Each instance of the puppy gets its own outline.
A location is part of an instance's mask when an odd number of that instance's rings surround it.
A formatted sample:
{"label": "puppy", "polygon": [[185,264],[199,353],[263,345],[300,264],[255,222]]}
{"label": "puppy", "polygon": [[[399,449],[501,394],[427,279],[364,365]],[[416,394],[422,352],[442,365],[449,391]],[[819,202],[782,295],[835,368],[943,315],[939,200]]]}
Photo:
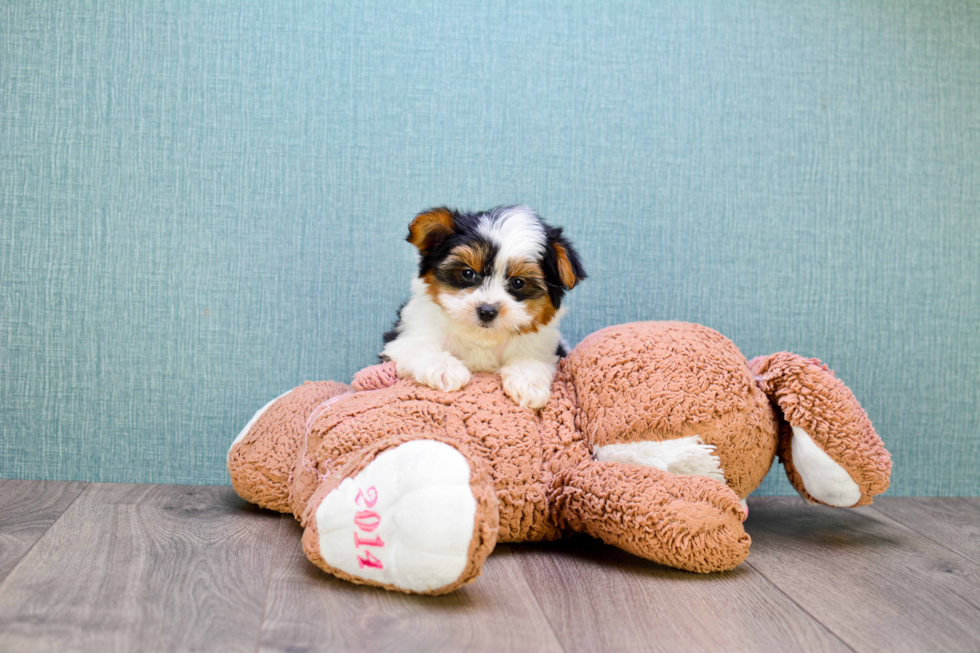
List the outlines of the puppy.
{"label": "puppy", "polygon": [[558,228],[547,225],[527,206],[498,207],[485,212],[465,213],[442,207],[423,212],[411,222],[407,239],[420,253],[419,274],[411,283],[411,298],[401,307],[394,328],[385,335],[381,359],[395,362],[399,376],[445,391],[457,391],[469,382],[472,372],[499,372],[505,393],[519,406],[539,409],[547,403],[557,362],[566,352],[558,327],[563,295],[587,276],[575,249]]}

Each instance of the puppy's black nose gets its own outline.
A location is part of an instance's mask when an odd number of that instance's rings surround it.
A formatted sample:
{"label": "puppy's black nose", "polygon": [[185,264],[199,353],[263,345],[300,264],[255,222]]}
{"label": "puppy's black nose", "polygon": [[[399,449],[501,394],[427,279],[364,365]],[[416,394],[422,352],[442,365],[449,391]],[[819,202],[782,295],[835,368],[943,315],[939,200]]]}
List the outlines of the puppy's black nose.
{"label": "puppy's black nose", "polygon": [[484,304],[477,308],[477,314],[480,320],[485,323],[490,323],[497,317],[499,310],[496,306],[489,304]]}

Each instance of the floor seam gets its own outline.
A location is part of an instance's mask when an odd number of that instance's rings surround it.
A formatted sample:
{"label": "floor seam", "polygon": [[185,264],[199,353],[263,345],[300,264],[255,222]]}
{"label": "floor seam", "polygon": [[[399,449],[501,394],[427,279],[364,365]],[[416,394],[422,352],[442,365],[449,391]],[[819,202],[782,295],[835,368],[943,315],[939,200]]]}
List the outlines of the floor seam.
{"label": "floor seam", "polygon": [[867,510],[895,522],[930,541],[936,544],[955,555],[963,558],[976,566],[980,567],[980,560],[975,560],[969,555],[952,548],[940,541],[935,539],[913,527],[913,526],[898,518],[871,506],[868,506]]}
{"label": "floor seam", "polygon": [[70,509],[89,489],[95,483],[89,482],[84,482],[85,486],[65,508],[61,513],[45,530],[9,571],[3,579],[0,579],[0,593],[2,593],[5,585],[8,580],[38,544],[47,534],[67,513]]}
{"label": "floor seam", "polygon": [[[562,651],[566,651],[564,644],[547,614],[540,603],[536,594],[531,586],[524,569],[524,566],[520,560],[517,560],[517,564],[524,582],[538,609],[548,626],[556,642]],[[509,554],[519,557],[512,547]]]}
{"label": "floor seam", "polygon": [[[262,634],[264,630],[265,620],[268,604],[269,593],[271,586],[271,582],[277,557],[272,556],[270,564],[270,567],[263,599],[258,631],[256,641],[255,653],[261,649]],[[274,551],[277,550],[283,528],[283,522],[288,516],[285,514],[281,514],[274,543]]]}
{"label": "floor seam", "polygon": [[754,564],[747,561],[743,563],[756,572],[768,583],[789,601],[800,609],[805,614],[812,619],[843,645],[848,649],[857,653],[857,649],[854,648],[837,633],[789,595]]}

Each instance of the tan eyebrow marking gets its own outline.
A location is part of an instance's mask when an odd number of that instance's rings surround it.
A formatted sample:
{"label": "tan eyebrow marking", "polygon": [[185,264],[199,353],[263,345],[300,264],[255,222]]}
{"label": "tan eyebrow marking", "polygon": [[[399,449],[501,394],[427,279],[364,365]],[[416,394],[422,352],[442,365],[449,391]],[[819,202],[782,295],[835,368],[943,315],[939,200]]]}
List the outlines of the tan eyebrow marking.
{"label": "tan eyebrow marking", "polygon": [[451,254],[451,258],[456,260],[478,272],[482,271],[486,262],[489,252],[486,247],[475,245],[463,245],[454,249]]}
{"label": "tan eyebrow marking", "polygon": [[523,260],[516,260],[508,262],[507,277],[519,277],[537,279],[543,279],[544,275],[540,267],[537,263]]}

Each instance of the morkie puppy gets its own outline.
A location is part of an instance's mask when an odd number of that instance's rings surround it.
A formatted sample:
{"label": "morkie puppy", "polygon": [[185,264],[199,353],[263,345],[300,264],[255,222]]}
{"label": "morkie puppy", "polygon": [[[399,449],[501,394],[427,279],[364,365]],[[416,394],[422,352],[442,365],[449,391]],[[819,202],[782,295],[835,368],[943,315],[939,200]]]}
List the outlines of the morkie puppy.
{"label": "morkie puppy", "polygon": [[587,276],[573,246],[562,234],[562,229],[548,226],[529,208],[521,205],[495,208],[485,212],[465,213],[442,207],[420,213],[410,224],[407,240],[420,250],[419,274],[411,283],[411,298],[401,307],[394,328],[384,336],[385,346],[379,357],[395,362],[398,375],[447,392],[458,390],[469,382],[472,372],[499,372],[505,393],[519,406],[539,409],[547,403],[558,360],[567,353],[558,328],[563,294]]}

